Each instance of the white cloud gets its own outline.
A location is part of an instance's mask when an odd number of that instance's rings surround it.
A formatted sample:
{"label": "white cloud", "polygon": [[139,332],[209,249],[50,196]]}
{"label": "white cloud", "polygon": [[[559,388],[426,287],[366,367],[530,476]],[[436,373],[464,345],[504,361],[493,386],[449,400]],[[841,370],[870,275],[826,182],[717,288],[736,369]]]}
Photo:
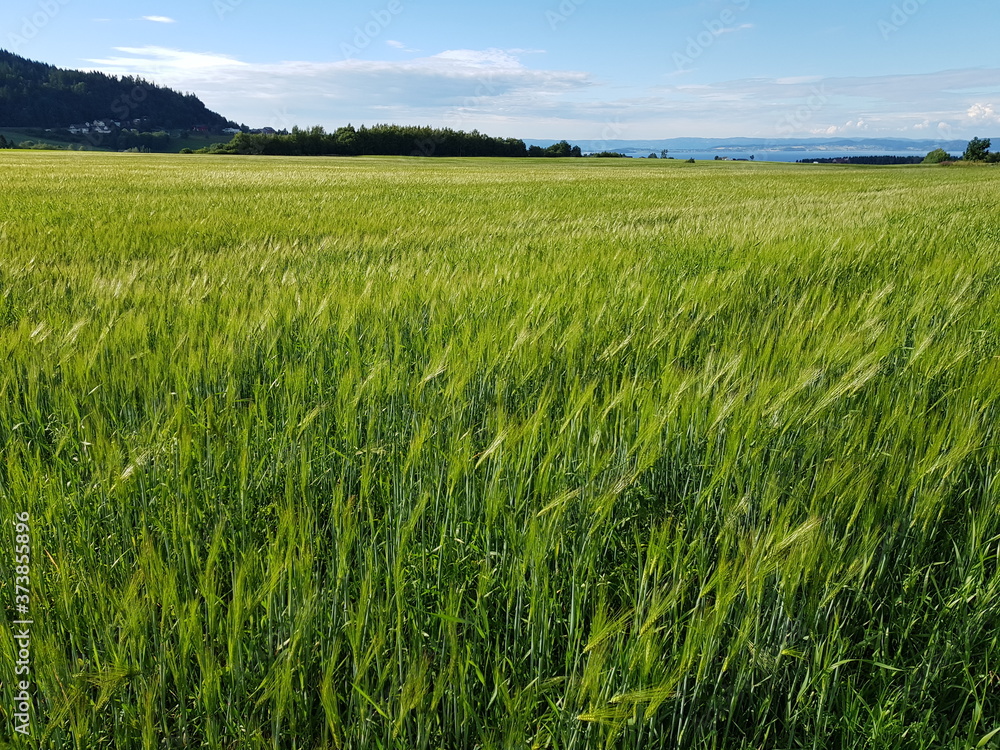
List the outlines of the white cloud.
{"label": "white cloud", "polygon": [[154,15],[150,16],[143,16],[141,20],[157,23],[168,24],[176,23],[175,19],[169,17],[163,16],[157,16]]}
{"label": "white cloud", "polygon": [[103,71],[115,74],[157,74],[166,85],[205,86],[212,88],[218,84],[244,86],[248,92],[258,94],[273,89],[295,91],[300,87],[308,94],[320,92],[333,95],[348,92],[353,96],[367,91],[367,97],[383,98],[373,84],[413,82],[425,88],[429,85],[437,86],[435,98],[451,100],[456,97],[500,95],[511,91],[527,89],[550,92],[581,88],[593,85],[588,73],[531,69],[522,64],[518,56],[507,50],[448,50],[435,55],[407,61],[375,61],[352,59],[329,62],[288,61],[272,64],[247,63],[230,56],[148,46],[115,48],[124,55],[89,61]]}
{"label": "white cloud", "polygon": [[717,36],[724,34],[733,33],[743,30],[754,29],[754,24],[750,23],[745,23],[738,26],[732,27],[726,27],[720,28],[712,32]]}
{"label": "white cloud", "polygon": [[[417,53],[421,51],[421,50],[414,48],[409,47],[404,43],[400,41],[394,40],[386,40],[386,45],[395,49],[408,53]],[[515,50],[510,52],[516,52]]]}
{"label": "white cloud", "polygon": [[813,135],[857,135],[869,131],[871,126],[864,118],[859,118],[855,120],[850,120],[840,126],[834,125],[826,127],[815,128],[808,131]]}
{"label": "white cloud", "polygon": [[967,111],[967,116],[973,123],[980,124],[1000,124],[1000,114],[998,114],[992,104],[974,103]]}
{"label": "white cloud", "polygon": [[157,79],[158,83],[169,84],[167,79],[172,80],[181,79],[188,76],[248,67],[248,65],[232,57],[211,53],[188,52],[153,46],[136,48],[128,47],[114,48],[125,55],[108,58],[87,60],[97,69],[117,75],[134,74]]}
{"label": "white cloud", "polygon": [[779,85],[791,85],[807,83],[817,83],[823,80],[821,76],[795,76],[794,77],[778,78],[773,82]]}

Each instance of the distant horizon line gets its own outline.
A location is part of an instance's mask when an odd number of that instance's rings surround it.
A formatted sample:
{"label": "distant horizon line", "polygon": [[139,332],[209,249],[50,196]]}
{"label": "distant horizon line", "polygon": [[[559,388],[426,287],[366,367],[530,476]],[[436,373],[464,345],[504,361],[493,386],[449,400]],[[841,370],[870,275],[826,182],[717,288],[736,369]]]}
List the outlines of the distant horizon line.
{"label": "distant horizon line", "polygon": [[[843,143],[847,142],[862,143],[877,141],[898,141],[916,143],[965,142],[972,138],[958,137],[917,138],[902,136],[887,136],[838,136],[834,137],[808,136],[789,137],[785,136],[738,136],[718,137],[696,136],[677,136],[662,138],[603,139],[595,138],[576,138],[577,141],[612,143],[644,143],[678,141],[721,142],[742,141],[757,143],[788,143],[795,142],[824,143]],[[573,138],[521,138],[526,141],[553,141],[566,140],[573,142]],[[1000,139],[1000,133],[996,136],[972,136],[992,139]]]}

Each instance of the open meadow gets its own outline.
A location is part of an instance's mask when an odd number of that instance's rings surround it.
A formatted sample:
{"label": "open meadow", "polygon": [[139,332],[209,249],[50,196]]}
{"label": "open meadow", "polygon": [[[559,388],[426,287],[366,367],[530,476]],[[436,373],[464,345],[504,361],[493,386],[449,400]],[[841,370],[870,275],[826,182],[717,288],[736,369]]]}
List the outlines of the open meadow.
{"label": "open meadow", "polygon": [[205,157],[0,151],[0,517],[8,530],[1,550],[13,559],[17,514],[30,513],[32,740],[17,740],[12,716],[17,656],[14,564],[0,580],[6,620],[0,630],[1,736],[11,747],[254,750],[470,750],[631,748],[964,750],[1000,744],[1000,168],[867,168],[634,160]]}

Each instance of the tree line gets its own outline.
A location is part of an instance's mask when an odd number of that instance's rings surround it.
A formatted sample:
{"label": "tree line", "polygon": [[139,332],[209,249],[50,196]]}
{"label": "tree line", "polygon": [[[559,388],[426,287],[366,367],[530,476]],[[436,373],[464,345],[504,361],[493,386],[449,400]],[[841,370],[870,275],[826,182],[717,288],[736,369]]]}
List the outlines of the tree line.
{"label": "tree line", "polygon": [[972,162],[1000,163],[1000,153],[991,153],[989,150],[991,146],[991,140],[974,137],[969,143],[965,151],[961,157],[952,156],[942,148],[935,149],[926,156],[922,163],[931,164],[936,164],[959,161]]}
{"label": "tree line", "polygon": [[236,134],[230,142],[201,149],[196,153],[290,156],[355,156],[368,155],[470,157],[581,157],[582,153],[579,146],[573,146],[564,140],[545,148],[538,146],[528,146],[520,139],[491,137],[474,130],[470,132],[426,126],[405,126],[386,124],[355,128],[350,124],[328,133],[321,125],[303,130],[295,126],[290,133],[280,134],[252,133],[243,132]]}
{"label": "tree line", "polygon": [[118,151],[131,151],[168,153],[175,150],[170,136],[166,131],[142,132],[136,129],[113,129],[109,134],[91,134],[84,136],[60,135],[60,139],[69,140],[64,144],[54,144],[45,140],[45,131],[30,129],[25,133],[33,136],[37,135],[41,140],[36,141],[28,139],[18,142],[0,135],[0,149],[15,149],[75,150],[104,149]]}
{"label": "tree line", "polygon": [[882,156],[859,156],[814,158],[798,160],[799,163],[840,164],[869,165],[899,165],[918,164],[924,161],[926,157],[918,156],[900,156],[884,155]]}
{"label": "tree line", "polygon": [[916,156],[863,156],[820,158],[799,160],[798,163],[841,164],[885,165],[921,164],[933,164],[950,163],[958,161],[981,163],[1000,163],[1000,152],[990,152],[991,140],[975,137],[969,143],[965,151],[961,157],[953,156],[941,148],[934,149],[924,157]]}

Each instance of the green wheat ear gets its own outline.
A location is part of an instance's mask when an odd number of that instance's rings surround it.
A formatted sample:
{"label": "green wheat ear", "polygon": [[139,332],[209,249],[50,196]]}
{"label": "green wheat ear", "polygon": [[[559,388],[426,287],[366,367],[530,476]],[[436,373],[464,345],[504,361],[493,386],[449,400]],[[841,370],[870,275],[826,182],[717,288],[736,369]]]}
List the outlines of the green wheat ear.
{"label": "green wheat ear", "polygon": [[[32,513],[32,683],[36,739],[47,748],[552,748],[986,748],[997,745],[1000,686],[997,649],[1000,354],[998,217],[1000,187],[989,170],[835,168],[726,164],[704,171],[673,162],[560,165],[511,160],[119,158],[115,155],[7,151],[0,154],[6,182],[0,204],[0,516]],[[0,628],[0,683],[14,685],[15,643],[11,627]]]}

